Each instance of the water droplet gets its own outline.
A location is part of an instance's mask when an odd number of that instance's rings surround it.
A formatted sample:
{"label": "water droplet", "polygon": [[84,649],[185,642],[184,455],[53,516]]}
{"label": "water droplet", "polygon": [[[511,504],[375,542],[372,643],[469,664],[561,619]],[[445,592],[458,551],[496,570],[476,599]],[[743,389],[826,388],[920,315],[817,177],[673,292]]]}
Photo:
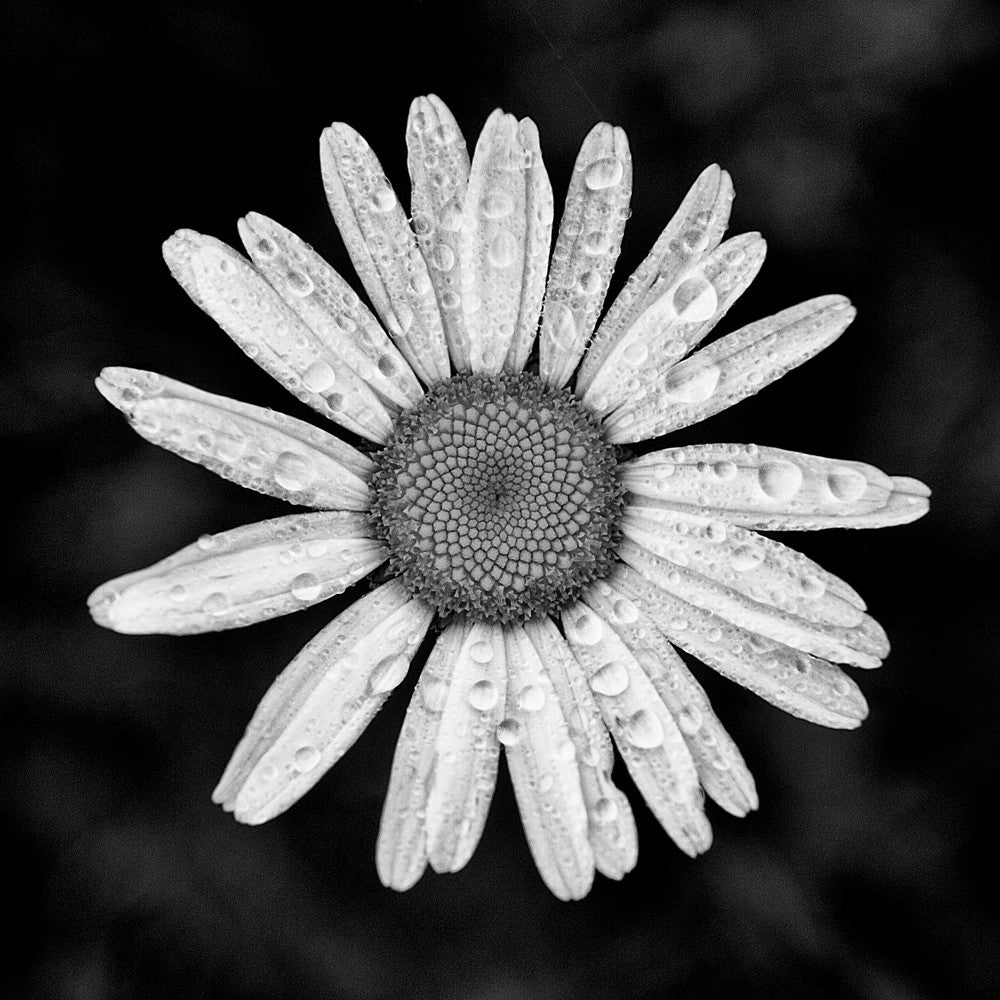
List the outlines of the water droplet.
{"label": "water droplet", "polygon": [[657,716],[646,709],[640,709],[629,718],[625,727],[625,735],[628,741],[635,747],[641,749],[652,749],[662,744],[664,737],[662,724]]}
{"label": "water droplet", "polygon": [[290,292],[299,297],[304,297],[309,295],[313,292],[315,287],[311,278],[302,272],[292,270],[286,276],[286,284]]}
{"label": "water droplet", "polygon": [[677,723],[682,732],[688,735],[694,735],[701,727],[703,723],[703,716],[700,710],[693,705],[686,705],[677,714]]}
{"label": "water droplet", "polygon": [[832,495],[843,502],[852,502],[860,498],[867,489],[867,479],[858,471],[845,467],[837,467],[830,472],[827,479],[827,485]]}
{"label": "water droplet", "polygon": [[276,483],[283,488],[292,492],[297,492],[303,490],[311,484],[315,476],[315,467],[309,458],[296,452],[286,451],[278,455],[274,471],[274,478]]}
{"label": "water droplet", "polygon": [[452,199],[442,207],[438,219],[439,227],[443,230],[450,232],[457,232],[462,227],[463,214],[462,207],[456,199]]}
{"label": "water droplet", "polygon": [[409,660],[404,656],[398,655],[388,657],[379,662],[373,670],[369,678],[369,685],[372,691],[380,694],[387,693],[397,687],[405,677],[409,666]]}
{"label": "water droplet", "polygon": [[484,216],[488,219],[499,219],[507,216],[513,211],[514,205],[513,200],[504,191],[491,191],[486,194],[481,203],[481,209]]}
{"label": "water droplet", "polygon": [[629,678],[627,670],[622,663],[611,661],[599,668],[590,678],[589,683],[591,688],[598,694],[613,697],[621,694],[628,688]]}
{"label": "water droplet", "polygon": [[532,683],[523,687],[520,691],[517,697],[517,704],[523,710],[529,712],[534,712],[538,711],[543,707],[545,700],[545,695],[541,687]]}
{"label": "water droplet", "polygon": [[717,365],[700,363],[692,366],[681,365],[668,374],[662,385],[663,394],[669,402],[693,404],[703,402],[711,397],[717,387],[722,371]]}
{"label": "water droplet", "polygon": [[321,757],[321,753],[315,746],[306,745],[298,748],[295,752],[293,758],[293,766],[296,771],[303,773],[313,770],[320,763]]}
{"label": "water droplet", "polygon": [[478,641],[470,647],[470,656],[476,662],[482,664],[489,663],[493,657],[493,648],[491,643],[484,641]]}
{"label": "water droplet", "polygon": [[297,600],[304,602],[312,601],[320,595],[322,587],[318,577],[312,573],[304,573],[298,575],[292,580],[290,590],[292,596]]}
{"label": "water droplet", "polygon": [[496,685],[488,680],[482,680],[472,685],[469,692],[468,699],[471,706],[476,710],[485,712],[491,710],[499,699],[499,691]]}
{"label": "water droplet", "polygon": [[204,602],[202,608],[205,613],[215,616],[220,616],[226,613],[229,607],[229,602],[227,597],[221,592],[216,592],[209,595]]}
{"label": "water droplet", "polygon": [[746,572],[754,569],[762,563],[764,559],[764,552],[747,545],[741,545],[735,549],[732,555],[731,562],[733,569],[739,572]]}
{"label": "water droplet", "polygon": [[723,461],[714,464],[712,468],[716,476],[720,479],[726,481],[735,477],[738,469],[734,463],[727,461]]}
{"label": "water droplet", "polygon": [[603,285],[603,280],[600,273],[595,270],[588,270],[579,275],[578,282],[580,290],[586,295],[593,295],[599,292]]}
{"label": "water droplet", "polygon": [[610,156],[596,161],[587,167],[584,177],[586,186],[591,190],[600,190],[609,188],[618,184],[622,179],[624,171],[624,165],[621,159],[615,156]]}
{"label": "water droplet", "polygon": [[447,272],[451,270],[455,263],[455,255],[453,250],[448,244],[441,242],[436,245],[431,253],[431,265],[441,272]]}
{"label": "water droplet", "polygon": [[420,688],[422,700],[429,711],[436,713],[442,710],[447,699],[448,685],[438,677],[428,676],[422,682]]}
{"label": "water droplet", "polygon": [[566,740],[557,745],[556,752],[557,759],[563,762],[568,762],[574,759],[576,755],[576,747],[570,740]]}
{"label": "water droplet", "polygon": [[610,243],[610,239],[608,234],[598,229],[587,234],[583,242],[585,252],[591,255],[596,256],[604,253],[609,249]]}
{"label": "water droplet", "polygon": [[791,498],[800,488],[802,481],[802,472],[799,467],[789,462],[778,461],[765,464],[758,471],[758,478],[760,486],[764,493],[773,499],[781,501]]}
{"label": "water droplet", "polygon": [[517,255],[518,244],[513,234],[507,231],[501,231],[491,242],[488,253],[489,262],[495,267],[500,268],[506,267],[513,263]]}
{"label": "water droplet", "polygon": [[302,376],[303,383],[310,391],[321,393],[329,389],[334,383],[336,379],[335,371],[330,364],[322,360],[317,360],[308,366]]}
{"label": "water droplet", "polygon": [[807,574],[801,578],[800,583],[804,596],[811,600],[815,600],[823,596],[826,590],[826,586],[825,582],[815,575]]}
{"label": "water droplet", "polygon": [[629,365],[637,367],[643,363],[648,357],[649,353],[647,344],[642,341],[636,341],[623,350],[623,358]]}
{"label": "water droplet", "polygon": [[372,194],[371,201],[373,208],[379,212],[389,212],[397,203],[395,194],[390,187],[380,187]]}
{"label": "water droplet", "polygon": [[680,282],[674,291],[672,299],[672,306],[678,318],[684,323],[701,322],[713,317],[718,308],[718,298],[714,287],[703,275],[694,275]]}
{"label": "water droplet", "polygon": [[214,548],[216,544],[216,540],[214,536],[210,534],[202,534],[197,540],[197,547],[204,551]]}
{"label": "water droplet", "polygon": [[603,635],[603,626],[601,622],[595,615],[588,613],[581,613],[566,621],[568,638],[581,644],[589,646],[597,643]]}
{"label": "water droplet", "polygon": [[168,592],[168,597],[174,601],[180,601],[184,599],[186,595],[186,588],[182,585],[178,584],[170,588]]}
{"label": "water droplet", "polygon": [[602,797],[595,802],[593,814],[595,821],[601,825],[606,825],[612,822],[617,818],[618,812],[618,808],[615,802],[611,799],[606,797]]}
{"label": "water droplet", "polygon": [[500,743],[508,747],[514,746],[522,739],[523,733],[523,728],[517,720],[510,718],[503,719],[497,729],[497,737]]}
{"label": "water droplet", "polygon": [[613,610],[614,614],[619,621],[626,623],[633,623],[638,620],[639,613],[636,605],[625,597],[615,601],[613,605]]}

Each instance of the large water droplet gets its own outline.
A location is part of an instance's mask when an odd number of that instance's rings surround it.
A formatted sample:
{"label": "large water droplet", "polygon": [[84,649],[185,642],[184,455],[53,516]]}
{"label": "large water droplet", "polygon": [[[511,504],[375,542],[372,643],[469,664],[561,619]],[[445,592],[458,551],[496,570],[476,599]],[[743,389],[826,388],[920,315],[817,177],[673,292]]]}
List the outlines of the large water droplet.
{"label": "large water droplet", "polygon": [[618,812],[618,808],[615,802],[609,798],[603,797],[598,799],[594,806],[593,814],[595,822],[601,825],[605,825],[612,822],[617,818]]}
{"label": "large water droplet", "polygon": [[514,205],[513,200],[504,191],[490,191],[484,197],[481,204],[482,214],[488,219],[497,219],[505,217],[513,211]]}
{"label": "large water droplet", "polygon": [[369,678],[369,686],[374,693],[387,693],[397,687],[405,677],[409,666],[409,661],[405,656],[398,655],[386,658],[377,664]]}
{"label": "large water droplet", "polygon": [[514,235],[507,231],[501,231],[491,242],[488,253],[489,262],[493,267],[504,268],[513,263],[516,257],[518,245]]}
{"label": "large water droplet", "polygon": [[298,575],[292,580],[290,590],[292,596],[297,600],[304,602],[312,601],[320,595],[322,587],[318,577],[311,573],[304,573]]}
{"label": "large water droplet", "polygon": [[732,555],[731,562],[733,569],[739,572],[746,572],[754,569],[762,563],[764,559],[764,554],[762,550],[756,549],[748,545],[741,545],[735,549]]}
{"label": "large water droplet", "polygon": [[688,735],[694,735],[701,727],[703,723],[703,716],[700,710],[694,705],[686,705],[677,714],[677,723],[682,732]]}
{"label": "large water droplet", "polygon": [[504,745],[510,747],[514,746],[522,739],[523,733],[523,727],[516,719],[508,718],[501,721],[497,729],[497,739]]}
{"label": "large water droplet", "polygon": [[321,393],[329,389],[334,383],[336,379],[335,371],[327,361],[317,360],[308,366],[302,376],[303,383],[310,391]]}
{"label": "large water droplet", "polygon": [[714,364],[708,364],[701,366],[681,366],[669,373],[663,383],[662,392],[667,399],[672,402],[693,404],[702,402],[710,398],[717,387],[721,374],[720,368]]}
{"label": "large water droplet", "polygon": [[321,757],[321,753],[316,747],[309,745],[298,747],[293,756],[293,766],[296,771],[303,773],[313,770],[320,763]]}
{"label": "large water droplet", "polygon": [[471,646],[469,653],[472,659],[477,663],[483,664],[488,663],[493,659],[493,648],[491,643],[484,641],[478,641]]}
{"label": "large water droplet", "polygon": [[276,483],[283,488],[292,492],[297,492],[303,490],[311,484],[315,476],[315,467],[309,458],[296,452],[286,451],[278,455],[274,471],[274,478]]}
{"label": "large water droplet", "polygon": [[612,661],[605,664],[592,675],[589,680],[590,686],[596,693],[611,697],[619,695],[627,689],[629,682],[628,670],[620,663]]}
{"label": "large water droplet", "polygon": [[701,275],[694,275],[682,281],[673,292],[672,305],[678,318],[683,322],[687,323],[704,321],[712,317],[718,309],[718,299],[714,286]]}
{"label": "large water droplet", "polygon": [[431,265],[442,272],[447,272],[451,270],[455,263],[455,255],[451,247],[447,244],[442,242],[437,244],[431,253]]}
{"label": "large water droplet", "polygon": [[292,270],[286,276],[286,284],[290,292],[299,297],[304,297],[309,295],[313,292],[315,287],[311,278],[303,272]]}
{"label": "large water droplet", "polygon": [[624,171],[624,165],[621,159],[615,156],[610,156],[596,161],[587,167],[584,177],[586,186],[591,190],[600,190],[609,188],[618,184],[622,179]]}
{"label": "large water droplet", "polygon": [[640,709],[629,718],[625,727],[625,735],[630,744],[640,749],[652,749],[662,744],[664,736],[662,725],[658,717],[647,709]]}
{"label": "large water droplet", "polygon": [[828,487],[833,496],[844,502],[853,502],[863,495],[867,487],[866,478],[858,471],[845,467],[836,467],[829,473],[827,481]]}
{"label": "large water droplet", "polygon": [[396,196],[390,187],[380,187],[372,194],[371,201],[373,208],[379,212],[386,212],[391,210],[397,203]]}
{"label": "large water droplet", "polygon": [[589,646],[597,643],[603,635],[603,624],[596,616],[588,612],[582,612],[567,619],[566,625],[568,638],[581,644]]}
{"label": "large water droplet", "polygon": [[523,687],[518,694],[517,699],[518,706],[523,710],[529,712],[534,712],[538,711],[543,707],[545,700],[545,695],[541,687],[532,683]]}
{"label": "large water droplet", "polygon": [[637,367],[643,363],[648,358],[649,352],[647,344],[643,341],[639,340],[626,347],[623,352],[623,358],[629,365]]}
{"label": "large water droplet", "polygon": [[764,464],[758,471],[759,484],[764,493],[773,499],[781,501],[791,498],[800,488],[802,481],[802,472],[799,467],[789,462],[778,461]]}
{"label": "large water droplet", "polygon": [[216,592],[209,595],[204,602],[202,608],[205,613],[215,616],[219,616],[225,614],[229,607],[229,602],[227,597],[221,592]]}
{"label": "large water droplet", "polygon": [[615,601],[613,605],[613,611],[616,618],[623,623],[633,623],[638,620],[639,613],[636,605],[625,597]]}
{"label": "large water droplet", "polygon": [[488,711],[494,707],[499,698],[499,691],[496,685],[488,680],[481,680],[470,687],[468,699],[471,706],[478,711]]}

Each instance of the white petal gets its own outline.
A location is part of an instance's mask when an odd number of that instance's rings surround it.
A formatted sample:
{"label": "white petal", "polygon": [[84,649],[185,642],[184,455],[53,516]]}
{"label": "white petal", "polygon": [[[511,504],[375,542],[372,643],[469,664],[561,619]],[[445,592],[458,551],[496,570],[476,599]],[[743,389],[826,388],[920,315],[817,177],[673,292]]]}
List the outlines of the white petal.
{"label": "white petal", "polygon": [[584,402],[599,414],[607,414],[626,403],[635,411],[631,422],[623,415],[609,433],[609,441],[635,440],[632,423],[642,424],[651,408],[659,408],[659,398],[666,390],[682,398],[700,399],[708,390],[706,381],[673,386],[671,369],[712,330],[755,277],[762,264],[767,246],[756,232],[733,237],[674,276],[656,281],[650,290],[651,303],[617,339],[584,395]]}
{"label": "white petal", "polygon": [[323,179],[330,208],[358,274],[392,338],[419,377],[428,385],[450,377],[450,367],[442,323],[428,269],[396,196],[368,144],[354,129],[344,123],[335,123],[323,131],[320,146]]}
{"label": "white petal", "polygon": [[318,512],[271,519],[213,535],[204,535],[196,542],[148,568],[105,583],[87,599],[95,622],[119,632],[185,634],[241,627],[268,618],[296,611],[341,593],[383,562],[388,554],[374,538],[369,520],[362,514],[350,512]]}
{"label": "white petal", "polygon": [[835,728],[856,728],[867,715],[867,704],[856,684],[837,666],[733,625],[708,611],[672,597],[629,567],[621,565],[608,581],[651,617],[661,631],[675,644],[726,676],[791,714],[815,723]]}
{"label": "white petal", "polygon": [[577,383],[577,392],[582,395],[590,386],[595,375],[620,337],[659,296],[661,288],[673,285],[682,272],[695,266],[717,247],[728,223],[733,191],[729,174],[713,164],[702,172],[643,262],[626,283],[607,313],[583,361]]}
{"label": "white petal", "polygon": [[133,428],[144,438],[245,487],[294,503],[324,509],[367,510],[370,504],[367,481],[373,464],[366,456],[327,433],[303,421],[265,409],[201,391],[155,373],[126,368],[104,368],[96,384],[101,394],[126,415]]}
{"label": "white petal", "polygon": [[214,239],[189,230],[180,230],[164,243],[163,255],[173,274],[200,307],[208,313],[249,357],[309,406],[348,429],[377,442],[385,442],[392,428],[393,417],[373,391],[347,366],[339,362],[266,281],[237,251]]}
{"label": "white petal", "polygon": [[396,685],[401,682],[433,616],[433,610],[422,602],[410,599],[403,587],[393,581],[362,597],[311,640],[280,675],[263,698],[212,797],[234,813],[239,821],[254,824],[273,818],[298,800],[355,742]]}
{"label": "white petal", "polygon": [[467,188],[470,164],[465,140],[453,115],[436,95],[416,98],[411,105],[406,133],[409,171],[412,183],[411,209],[413,229],[428,267],[428,273],[435,291],[453,368],[458,372],[471,372],[468,342],[461,305],[461,269],[458,265],[463,207]]}
{"label": "white petal", "polygon": [[541,377],[552,386],[563,386],[569,381],[593,333],[619,253],[632,189],[632,162],[626,135],[622,129],[601,122],[585,139],[578,156],[568,192],[548,278],[539,337],[539,367]]}
{"label": "white petal", "polygon": [[[587,606],[608,623],[629,653],[640,665],[679,727],[696,766],[701,784],[716,803],[733,815],[742,816],[759,805],[755,783],[738,749],[714,712],[704,691],[651,619],[622,594],[607,584],[599,584],[589,589],[585,595]],[[592,660],[596,665],[595,684],[604,691],[616,691],[626,677],[626,666],[618,663],[623,649],[609,635],[604,643],[595,646]]]}
{"label": "white petal", "polygon": [[471,369],[476,372],[521,371],[534,341],[544,288],[553,216],[552,191],[541,157],[536,126],[528,118],[520,121],[497,110],[490,116],[479,139],[472,162],[463,213],[460,252],[462,303],[469,343]]}
{"label": "white petal", "polygon": [[[814,616],[806,617],[798,613],[801,607],[808,611],[808,602],[771,601],[770,595],[760,594],[758,600],[747,596],[742,590],[721,583],[715,574],[705,575],[685,562],[657,555],[626,537],[618,547],[619,557],[658,587],[679,600],[708,610],[720,618],[757,634],[820,657],[869,669],[879,666],[889,649],[884,632],[873,619],[861,612],[858,624],[849,627],[830,624]],[[687,560],[683,549],[671,553]]]}
{"label": "white petal", "polygon": [[858,462],[825,458],[757,445],[713,444],[654,451],[621,465],[622,486],[643,499],[642,506],[691,512],[762,530],[818,529],[832,527],[861,528],[890,526],[914,521],[928,511],[929,488],[909,477],[890,477],[872,466]]}
{"label": "white petal", "polygon": [[597,869],[608,877],[620,879],[636,865],[638,847],[636,826],[627,798],[613,783],[611,773],[614,761],[610,738],[581,666],[549,617],[545,616],[528,622],[525,629],[552,682],[554,694],[560,703],[563,715],[568,721],[570,742],[560,749],[561,756],[574,756],[579,772],[581,789],[588,812],[589,837]]}
{"label": "white petal", "polygon": [[[340,275],[316,253],[314,249],[278,223],[259,213],[249,213],[238,225],[241,238],[254,264],[285,302],[313,332],[329,358],[349,367],[383,399],[400,408],[409,408],[422,398],[423,391],[410,366],[390,340],[376,319]],[[322,381],[322,371],[314,373],[314,380]]]}
{"label": "white petal", "polygon": [[579,899],[588,893],[594,876],[594,858],[588,837],[588,818],[575,759],[567,759],[562,749],[570,740],[569,727],[551,680],[524,628],[505,628],[508,677],[507,717],[501,724],[499,735],[506,748],[506,756],[526,836],[539,871],[548,888],[560,899]]}
{"label": "white petal", "polygon": [[825,296],[801,304],[745,327],[714,342],[671,368],[651,401],[648,395],[637,401],[629,397],[604,421],[610,438],[633,441],[651,438],[697,423],[753,394],[821,351],[839,337],[851,322],[856,312],[843,296]]}
{"label": "white petal", "polygon": [[397,746],[388,793],[384,805],[377,849],[377,868],[384,884],[401,890],[409,887],[422,874],[427,858],[437,872],[456,872],[468,862],[480,838],[495,786],[499,752],[496,729],[504,713],[506,694],[505,650],[501,630],[496,625],[451,625],[439,638],[413,694]]}
{"label": "white petal", "polygon": [[670,712],[637,662],[617,635],[594,610],[578,602],[563,612],[563,627],[573,652],[584,666],[601,711],[632,777],[651,810],[677,845],[691,857],[707,850],[711,843],[711,828],[703,812],[703,795],[694,762],[682,734]]}

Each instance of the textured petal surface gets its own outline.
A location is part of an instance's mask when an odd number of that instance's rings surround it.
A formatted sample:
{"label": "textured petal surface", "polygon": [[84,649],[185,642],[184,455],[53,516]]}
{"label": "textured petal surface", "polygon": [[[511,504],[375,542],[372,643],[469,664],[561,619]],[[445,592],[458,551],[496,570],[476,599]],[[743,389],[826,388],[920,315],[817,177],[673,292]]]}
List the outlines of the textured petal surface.
{"label": "textured petal surface", "polygon": [[392,416],[371,388],[333,354],[242,255],[221,242],[189,230],[180,230],[164,243],[163,256],[175,277],[200,307],[206,311],[249,357],[309,406],[348,429],[377,442],[385,441],[392,428]]}
{"label": "textured petal surface", "polygon": [[709,611],[675,598],[644,578],[631,567],[622,566],[613,574],[610,583],[648,615],[672,642],[728,678],[737,682],[783,710],[811,722],[835,728],[856,728],[867,715],[867,704],[856,684],[838,666],[733,625]]}
{"label": "textured petal surface", "polygon": [[586,605],[610,624],[613,631],[604,633],[599,641],[580,654],[592,664],[591,683],[606,695],[613,696],[626,688],[630,679],[628,656],[633,657],[639,664],[678,725],[696,767],[701,784],[714,801],[733,815],[742,816],[759,805],[755,783],[738,749],[714,712],[705,693],[676,652],[649,617],[620,592],[604,582],[590,588],[585,596]]}
{"label": "textured petal surface", "polygon": [[[742,590],[721,583],[715,574],[702,574],[688,563],[658,555],[626,538],[617,549],[620,558],[661,589],[679,600],[707,609],[720,618],[757,634],[820,657],[865,668],[878,667],[889,649],[885,634],[875,621],[861,612],[858,624],[849,627],[831,624],[811,613],[810,599],[802,593],[797,601],[780,594],[773,602],[769,595],[761,593],[758,600],[748,596]],[[684,550],[672,550],[665,547],[663,551],[684,557]]]}
{"label": "textured petal surface", "polygon": [[[322,259],[313,248],[276,222],[259,213],[249,213],[238,225],[241,238],[254,264],[285,302],[313,332],[328,356],[336,358],[340,366],[347,365],[383,399],[400,408],[409,408],[424,395],[412,370],[375,318],[341,276]],[[317,371],[311,375],[314,382],[322,381],[322,373]],[[326,377],[334,378],[332,370]]]}
{"label": "textured petal surface", "polygon": [[593,333],[619,253],[632,189],[632,162],[626,135],[621,129],[602,122],[593,128],[582,145],[570,184],[549,272],[539,336],[539,369],[541,377],[551,385],[562,386],[571,378]]}
{"label": "textured petal surface", "polygon": [[383,884],[403,891],[421,875],[428,859],[437,872],[456,872],[469,861],[482,833],[495,785],[499,754],[497,727],[504,714],[506,691],[505,650],[500,627],[478,624],[449,626],[436,643],[411,700],[396,749],[389,788],[384,805],[377,848],[377,867]]}
{"label": "textured petal surface", "polygon": [[398,200],[381,167],[366,141],[350,125],[334,123],[322,133],[320,144],[323,179],[330,208],[358,274],[395,343],[418,376],[428,385],[450,377],[450,367],[443,327],[433,287],[424,260]]}
{"label": "textured petal surface", "polygon": [[96,589],[88,600],[95,622],[119,632],[185,634],[234,628],[298,610],[342,592],[382,563],[388,555],[373,537],[367,516],[351,512],[318,512],[271,519],[213,535],[204,535],[196,542],[148,568],[110,581]]}
{"label": "textured petal surface", "polygon": [[417,97],[411,105],[407,127],[408,166],[412,184],[411,212],[413,229],[428,266],[428,273],[436,295],[452,365],[456,372],[471,372],[468,339],[465,328],[462,304],[461,268],[457,264],[460,247],[463,208],[467,189],[470,165],[466,143],[454,117],[438,96]]}
{"label": "textured petal surface", "polygon": [[678,361],[710,332],[756,276],[764,260],[766,245],[757,233],[735,236],[681,272],[671,284],[654,285],[651,291],[661,292],[615,342],[584,396],[584,401],[600,414],[607,414],[626,403],[631,407],[631,420],[623,414],[608,432],[609,439],[618,442],[636,440],[633,425],[652,419],[663,405],[663,394],[682,397],[701,394],[702,386],[674,385],[673,371]]}
{"label": "textured petal surface", "polygon": [[433,616],[432,608],[409,597],[401,586],[392,581],[361,598],[310,641],[272,685],[259,706],[212,797],[243,822],[260,823],[274,817],[296,802],[350,748],[392,691],[401,682]]}
{"label": "textured petal surface", "polygon": [[761,530],[818,529],[832,527],[862,528],[881,527],[912,522],[927,512],[930,490],[919,481],[905,477],[891,477],[865,463],[825,458],[764,446],[733,444],[711,444],[652,452],[621,465],[623,487],[644,499],[635,502],[651,509],[658,507],[696,513]]}
{"label": "textured petal surface", "polygon": [[650,402],[647,395],[636,401],[630,397],[604,421],[609,435],[616,439],[634,441],[647,439],[697,423],[753,394],[821,351],[839,337],[854,318],[855,310],[843,296],[826,296],[806,302],[754,323],[714,342],[671,368]]}
{"label": "textured petal surface", "polygon": [[521,121],[498,110],[490,116],[479,139],[472,162],[463,212],[459,259],[461,268],[462,306],[469,343],[471,371],[478,372],[520,371],[524,366],[534,340],[543,296],[553,216],[552,190],[542,161],[536,126],[528,118]]}
{"label": "textured petal surface", "polygon": [[151,372],[125,368],[105,368],[96,382],[100,393],[126,415],[133,428],[146,439],[247,488],[297,504],[324,509],[367,510],[369,505],[367,479],[373,464],[366,456],[325,432],[295,418],[202,391]]}
{"label": "textured petal surface", "polygon": [[596,866],[590,842],[587,811],[576,761],[564,748],[572,745],[568,723],[548,673],[523,627],[505,629],[508,676],[507,716],[501,724],[499,736],[506,749],[506,756],[526,836],[540,874],[551,891],[561,899],[580,899],[589,891]]}
{"label": "textured petal surface", "polygon": [[586,392],[614,346],[645,310],[661,297],[663,290],[675,286],[682,272],[692,269],[717,247],[728,223],[733,194],[732,184],[728,173],[713,165],[703,171],[641,265],[629,279],[609,309],[583,361],[577,383],[578,394]]}
{"label": "textured petal surface", "polygon": [[712,840],[711,828],[703,812],[703,795],[694,762],[682,734],[669,710],[638,663],[615,633],[593,610],[578,603],[563,613],[563,623],[567,638],[576,656],[584,665],[601,711],[632,777],[651,810],[677,845],[691,857],[708,849]]}
{"label": "textured petal surface", "polygon": [[551,620],[546,616],[526,623],[525,629],[546,669],[564,716],[568,720],[570,743],[559,749],[562,756],[574,756],[578,767],[582,792],[587,807],[589,836],[597,869],[608,877],[619,879],[636,865],[638,847],[636,826],[627,798],[612,782],[613,753],[610,738],[581,666]]}

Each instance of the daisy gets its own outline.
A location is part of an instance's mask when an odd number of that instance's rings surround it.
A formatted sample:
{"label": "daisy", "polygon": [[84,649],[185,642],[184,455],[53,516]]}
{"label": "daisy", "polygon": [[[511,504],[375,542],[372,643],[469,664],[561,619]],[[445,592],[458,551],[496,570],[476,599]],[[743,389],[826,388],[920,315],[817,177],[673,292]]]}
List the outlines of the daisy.
{"label": "daisy", "polygon": [[405,674],[433,625],[437,634],[418,679],[398,742],[377,843],[377,868],[384,885],[406,890],[425,870],[458,871],[469,861],[484,827],[503,746],[531,851],[546,885],[563,900],[585,896],[597,871],[619,879],[637,862],[636,826],[628,800],[612,780],[613,743],[652,812],[680,848],[693,857],[711,845],[703,798],[740,817],[758,806],[754,780],[678,648],[795,716],[829,727],[855,728],[868,712],[858,685],[836,664],[875,668],[889,651],[886,636],[851,586],[758,530],[880,527],[912,521],[928,511],[927,487],[863,464],[747,444],[712,444],[635,453],[630,446],[698,422],[756,392],[837,339],[856,314],[841,295],[814,298],[697,348],[755,277],[766,244],[755,232],[723,240],[733,194],[730,176],[716,165],[704,170],[642,264],[598,323],[628,214],[633,169],[624,131],[601,123],[587,136],[576,163],[550,261],[553,199],[533,122],[494,111],[470,158],[454,117],[436,96],[415,99],[405,132],[413,190],[409,220],[366,141],[343,122],[324,130],[320,145],[324,184],[333,215],[376,315],[313,249],[275,221],[253,212],[238,224],[249,259],[213,237],[182,229],[164,243],[164,258],[177,281],[246,353],[301,400],[352,435],[353,445],[304,421],[205,392],[151,372],[108,367],[96,385],[143,437],[246,487],[313,509],[203,537],[158,564],[104,584],[89,599],[95,621],[119,632],[181,634],[239,627],[325,601],[378,570],[375,583],[304,648],[267,691],[212,796],[243,823],[262,823],[291,806],[346,752]]}

